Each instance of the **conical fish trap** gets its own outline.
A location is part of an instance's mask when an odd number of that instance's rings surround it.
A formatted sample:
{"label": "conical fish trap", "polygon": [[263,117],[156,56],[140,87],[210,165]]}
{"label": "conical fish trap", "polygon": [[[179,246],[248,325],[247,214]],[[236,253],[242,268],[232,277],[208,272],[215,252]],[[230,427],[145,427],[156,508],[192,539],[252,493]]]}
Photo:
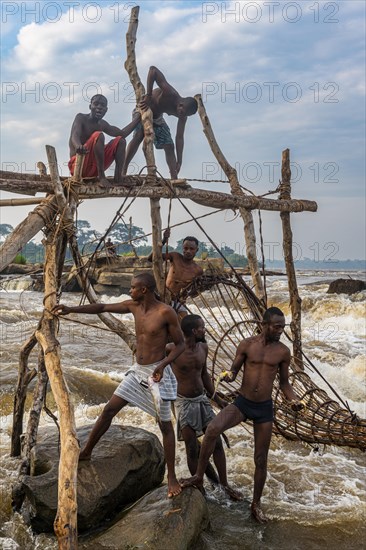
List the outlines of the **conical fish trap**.
{"label": "conical fish trap", "polygon": [[[212,377],[215,384],[220,372],[230,369],[238,346],[241,340],[258,333],[258,325],[264,311],[263,305],[241,277],[237,275],[231,275],[213,270],[211,274],[207,274],[193,281],[183,292],[181,298],[186,301],[186,307],[190,313],[199,315],[204,319],[209,343],[209,357],[208,368],[212,365]],[[312,367],[308,361],[304,359],[304,370],[298,370],[293,361],[290,366],[290,381],[296,393],[306,406],[305,410],[298,412],[292,410],[279,388],[279,375],[275,380],[272,397],[274,402],[274,432],[292,440],[300,440],[312,444],[324,444],[353,447],[366,451],[366,420],[358,418],[349,408],[347,404],[342,407],[339,402],[329,396],[327,392],[317,386],[305,371],[312,372]],[[220,382],[219,393],[230,400],[236,396],[242,380],[242,375],[241,372],[233,383]],[[331,392],[335,392],[328,383]]]}

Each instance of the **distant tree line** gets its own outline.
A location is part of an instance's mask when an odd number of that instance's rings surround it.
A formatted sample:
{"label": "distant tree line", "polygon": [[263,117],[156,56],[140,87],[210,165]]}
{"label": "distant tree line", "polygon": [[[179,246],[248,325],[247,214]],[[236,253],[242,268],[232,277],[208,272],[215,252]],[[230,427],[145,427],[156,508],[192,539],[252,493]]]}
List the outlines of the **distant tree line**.
{"label": "distant tree line", "polygon": [[[150,255],[152,249],[152,245],[147,245],[147,238],[144,233],[143,229],[132,224],[116,223],[106,236],[93,229],[87,220],[77,220],[77,239],[80,250],[82,254],[91,254],[97,249],[102,252],[103,250],[105,241],[110,238],[116,247],[117,255],[137,255],[138,257]],[[31,263],[44,263],[44,249],[43,245],[32,240],[25,245],[18,256],[17,260],[20,264],[24,262]],[[238,267],[245,267],[247,264],[247,257],[237,254],[233,249],[226,245],[219,248],[221,252],[231,265]],[[221,256],[217,249],[209,243],[200,242],[197,258],[217,258]],[[13,227],[9,224],[0,224],[0,244],[13,231]],[[168,250],[182,252],[183,238],[176,243],[175,247],[169,245]],[[69,251],[66,256],[66,260],[72,260]]]}

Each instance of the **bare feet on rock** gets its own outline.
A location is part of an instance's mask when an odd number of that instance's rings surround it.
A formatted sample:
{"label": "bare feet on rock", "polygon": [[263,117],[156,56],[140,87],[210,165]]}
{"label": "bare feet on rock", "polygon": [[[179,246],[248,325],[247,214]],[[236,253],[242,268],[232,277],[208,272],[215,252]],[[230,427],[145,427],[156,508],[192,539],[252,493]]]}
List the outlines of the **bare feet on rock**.
{"label": "bare feet on rock", "polygon": [[178,495],[182,492],[182,488],[178,481],[175,477],[169,480],[168,478],[168,498],[172,498]]}
{"label": "bare feet on rock", "polygon": [[203,486],[203,479],[195,475],[190,478],[182,479],[180,481],[182,488],[190,487],[194,487],[198,489],[202,494],[206,494],[205,493]]}
{"label": "bare feet on rock", "polygon": [[252,503],[251,506],[251,514],[254,520],[262,524],[267,523],[270,519],[265,515],[260,506],[260,504]]}

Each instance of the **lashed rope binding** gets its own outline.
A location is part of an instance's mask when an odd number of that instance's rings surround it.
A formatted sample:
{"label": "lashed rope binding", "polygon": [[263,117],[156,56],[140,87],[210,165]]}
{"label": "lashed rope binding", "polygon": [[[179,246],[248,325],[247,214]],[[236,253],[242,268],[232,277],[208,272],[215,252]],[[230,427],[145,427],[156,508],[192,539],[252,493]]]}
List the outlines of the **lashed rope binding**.
{"label": "lashed rope binding", "polygon": [[[209,339],[209,362],[212,366],[212,376],[215,381],[221,372],[230,369],[237,347],[242,339],[258,333],[258,322],[263,313],[263,305],[243,280],[241,284],[238,278],[213,268],[210,273],[194,280],[182,293],[181,298],[186,301],[186,306],[190,313],[198,314],[204,319]],[[366,451],[366,419],[360,419],[353,413],[345,402],[340,404],[341,399],[328,382],[328,386],[338,400],[331,398],[326,391],[318,387],[306,372],[298,370],[293,360],[290,366],[290,381],[296,393],[306,406],[305,411],[295,412],[290,408],[279,387],[279,377],[274,381],[273,394],[275,416],[274,431],[290,440],[300,440],[314,445],[323,444],[351,447]],[[235,396],[241,384],[241,375],[232,383],[222,382],[219,387],[220,393],[230,399]],[[317,369],[305,355],[304,360],[304,370],[313,371]]]}

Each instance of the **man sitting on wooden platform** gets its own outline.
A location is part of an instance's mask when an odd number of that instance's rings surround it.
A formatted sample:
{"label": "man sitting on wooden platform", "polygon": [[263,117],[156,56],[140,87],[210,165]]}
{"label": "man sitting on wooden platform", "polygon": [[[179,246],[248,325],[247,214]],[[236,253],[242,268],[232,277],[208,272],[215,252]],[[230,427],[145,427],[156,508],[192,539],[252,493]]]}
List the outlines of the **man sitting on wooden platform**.
{"label": "man sitting on wooden platform", "polygon": [[[125,156],[126,142],[125,138],[133,131],[139,122],[140,118],[139,113],[134,120],[123,129],[111,125],[103,119],[108,109],[108,105],[107,98],[100,94],[96,94],[91,99],[90,107],[90,114],[77,114],[73,123],[69,142],[70,152],[70,160],[68,164],[71,174],[73,175],[75,167],[77,153],[85,155],[82,173],[82,177],[98,177],[100,186],[107,188],[111,186],[105,174],[105,170],[115,161],[116,163],[114,177],[114,182],[121,185],[123,177],[122,173]],[[105,146],[104,133],[115,138]]]}

